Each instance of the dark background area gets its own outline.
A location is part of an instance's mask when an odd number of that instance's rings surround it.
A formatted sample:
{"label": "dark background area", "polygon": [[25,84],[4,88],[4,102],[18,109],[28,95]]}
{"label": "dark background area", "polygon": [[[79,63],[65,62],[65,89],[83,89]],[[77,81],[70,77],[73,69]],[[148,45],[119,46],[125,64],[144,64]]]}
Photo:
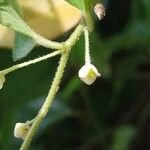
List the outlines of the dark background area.
{"label": "dark background area", "polygon": [[[31,150],[108,150],[149,150],[150,146],[150,58],[150,0],[105,0],[106,12],[106,16],[100,23],[95,16],[95,31],[90,36],[90,43],[92,60],[93,64],[97,67],[102,76],[92,86],[88,86],[81,82],[78,77],[78,71],[84,63],[84,41],[83,36],[80,40],[73,48],[61,86],[60,90],[57,95],[49,114],[45,119],[31,145]],[[21,141],[13,137],[13,130],[16,122],[24,122],[35,117],[43,102],[46,97],[58,63],[59,57],[51,59],[17,71],[8,76],[4,87],[0,92],[0,149],[4,150],[19,149]],[[14,64],[11,57],[11,51],[0,49],[0,69],[3,69]],[[46,48],[38,47],[23,61],[40,56],[49,52]]]}

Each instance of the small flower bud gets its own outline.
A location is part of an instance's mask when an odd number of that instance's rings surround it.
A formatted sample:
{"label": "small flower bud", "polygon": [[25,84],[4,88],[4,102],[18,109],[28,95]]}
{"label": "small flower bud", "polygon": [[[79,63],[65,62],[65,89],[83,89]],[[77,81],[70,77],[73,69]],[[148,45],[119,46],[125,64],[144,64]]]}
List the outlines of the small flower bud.
{"label": "small flower bud", "polygon": [[99,19],[100,20],[102,20],[104,18],[105,14],[105,7],[101,4],[99,3],[95,5],[94,10],[95,13]]}
{"label": "small flower bud", "polygon": [[27,124],[25,123],[16,123],[14,131],[14,135],[16,138],[20,138],[24,140],[28,133],[31,127]]}
{"label": "small flower bud", "polygon": [[95,78],[102,76],[100,74],[94,65],[90,64],[85,64],[79,71],[78,75],[80,79],[88,85],[92,85],[90,84],[95,83],[93,82],[97,79]]}
{"label": "small flower bud", "polygon": [[0,89],[4,88],[3,87],[3,85],[5,81],[5,76],[4,75],[0,73]]}

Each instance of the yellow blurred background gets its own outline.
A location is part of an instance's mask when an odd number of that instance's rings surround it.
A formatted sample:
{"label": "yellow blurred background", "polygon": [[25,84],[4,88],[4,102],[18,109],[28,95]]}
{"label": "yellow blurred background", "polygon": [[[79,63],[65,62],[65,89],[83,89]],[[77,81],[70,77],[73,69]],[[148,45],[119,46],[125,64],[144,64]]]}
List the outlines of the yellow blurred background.
{"label": "yellow blurred background", "polygon": [[[37,32],[46,38],[53,40],[60,36],[65,32],[69,30],[76,25],[79,21],[81,17],[81,15],[80,11],[63,0],[18,0],[19,3],[23,10],[23,18],[27,24]],[[11,48],[14,40],[14,31],[4,26],[0,25],[0,47]]]}

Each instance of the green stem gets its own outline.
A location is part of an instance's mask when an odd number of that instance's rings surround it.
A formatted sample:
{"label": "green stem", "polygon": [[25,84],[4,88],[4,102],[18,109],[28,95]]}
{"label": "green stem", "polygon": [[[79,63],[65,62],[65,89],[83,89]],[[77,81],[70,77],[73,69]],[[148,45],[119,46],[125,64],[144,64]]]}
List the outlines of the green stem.
{"label": "green stem", "polygon": [[65,47],[64,42],[61,43],[52,41],[47,39],[36,33],[34,33],[33,37],[34,39],[38,44],[43,46],[47,48],[58,49],[64,49]]}
{"label": "green stem", "polygon": [[28,134],[23,143],[20,149],[21,150],[27,150],[30,145],[31,142],[35,134],[36,133],[39,126],[47,114],[51,106],[53,101],[56,94],[59,89],[60,84],[65,68],[67,64],[67,61],[69,57],[69,55],[71,48],[75,43],[77,41],[83,30],[83,27],[85,27],[81,24],[80,23],[67,41],[66,40],[66,44],[67,48],[64,51],[61,57],[59,65],[57,70],[53,81],[47,97],[43,105],[35,119]]}
{"label": "green stem", "polygon": [[90,64],[91,63],[90,54],[89,40],[89,32],[86,26],[84,29],[85,45],[85,62],[86,64]]}
{"label": "green stem", "polygon": [[68,39],[65,43],[65,44],[67,48],[71,48],[76,42],[79,38],[83,31],[84,27],[84,26],[82,23],[78,25],[75,30]]}
{"label": "green stem", "polygon": [[35,118],[31,120],[24,122],[28,125],[32,125],[34,123],[35,119]]}
{"label": "green stem", "polygon": [[35,64],[36,63],[47,59],[53,57],[62,53],[62,50],[58,50],[54,52],[43,56],[35,59],[33,60],[28,61],[20,64],[15,65],[11,67],[1,71],[0,72],[1,73],[4,75],[5,75],[18,69],[28,66],[32,64]]}
{"label": "green stem", "polygon": [[83,27],[84,27],[82,23],[78,25],[76,29],[72,34],[68,40],[64,42],[60,43],[48,40],[36,33],[34,37],[35,40],[38,44],[48,48],[57,49],[65,49],[72,46],[73,45],[74,45],[77,39],[75,41],[75,38],[79,38],[78,34],[82,32],[83,31]]}
{"label": "green stem", "polygon": [[35,120],[31,128],[31,129],[28,134],[24,141],[20,150],[27,150],[32,140],[32,139],[36,132],[43,119],[44,119],[48,112],[50,107],[57,92],[58,91],[60,82],[63,75],[64,70],[66,66],[69,55],[69,51],[65,52],[67,53],[62,54],[62,56],[56,73],[55,76],[54,80],[51,87],[48,95],[43,105],[36,118],[35,119]]}
{"label": "green stem", "polygon": [[[8,74],[18,69],[29,66],[29,65],[34,64],[47,59],[53,57],[62,53],[62,49],[60,50],[58,50],[54,52],[43,56],[29,61],[19,64],[15,65],[4,70],[1,70],[0,73],[4,75]],[[68,40],[64,43],[65,46],[63,47],[70,48],[75,44],[75,43],[79,37],[83,30],[83,27],[85,27],[81,24],[79,24],[76,29],[71,35]]]}

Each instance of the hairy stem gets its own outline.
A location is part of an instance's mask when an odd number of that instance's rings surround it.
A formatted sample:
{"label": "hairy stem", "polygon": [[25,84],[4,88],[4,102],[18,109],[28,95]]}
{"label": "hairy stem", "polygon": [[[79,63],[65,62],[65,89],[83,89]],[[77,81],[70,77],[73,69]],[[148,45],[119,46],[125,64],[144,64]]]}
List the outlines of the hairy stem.
{"label": "hairy stem", "polygon": [[86,26],[84,29],[85,43],[85,63],[87,64],[91,63],[90,54],[89,40],[89,32]]}
{"label": "hairy stem", "polygon": [[43,56],[35,59],[33,60],[28,61],[20,64],[15,65],[11,67],[1,71],[0,72],[1,73],[4,75],[5,75],[18,69],[29,66],[29,65],[34,64],[47,59],[53,57],[62,53],[62,50],[58,50],[54,52]]}
{"label": "hairy stem", "polygon": [[[18,69],[29,66],[29,65],[34,64],[47,59],[53,57],[62,53],[62,49],[58,50],[49,54],[45,55],[35,59],[19,64],[15,65],[4,70],[1,70],[0,73],[4,75],[6,75]],[[83,27],[85,27],[81,24],[79,24],[76,29],[71,35],[69,38],[64,44],[66,48],[71,48],[75,43],[78,39],[83,30]]]}
{"label": "hairy stem", "polygon": [[81,24],[79,24],[68,40],[66,42],[66,47],[68,48],[64,49],[64,50],[60,60],[59,65],[55,74],[54,81],[53,79],[52,85],[50,89],[47,97],[43,105],[35,119],[28,134],[23,143],[20,150],[27,150],[30,145],[31,142],[35,134],[36,133],[39,126],[47,114],[51,106],[56,94],[59,89],[60,83],[66,66],[69,55],[71,48],[75,43],[77,41],[83,30],[83,27],[85,27]]}
{"label": "hairy stem", "polygon": [[36,33],[35,33],[33,37],[34,39],[38,44],[43,46],[47,48],[58,49],[64,49],[65,47],[64,42],[61,43],[52,41],[47,39]]}
{"label": "hairy stem", "polygon": [[32,140],[32,139],[36,132],[43,119],[44,119],[48,112],[54,98],[59,88],[59,86],[61,79],[63,75],[64,69],[65,69],[69,54],[69,51],[68,51],[63,54],[62,55],[57,71],[51,87],[48,95],[43,105],[36,118],[35,119],[35,120],[26,138],[25,139],[24,144],[23,142],[21,149],[19,150],[27,150]]}

